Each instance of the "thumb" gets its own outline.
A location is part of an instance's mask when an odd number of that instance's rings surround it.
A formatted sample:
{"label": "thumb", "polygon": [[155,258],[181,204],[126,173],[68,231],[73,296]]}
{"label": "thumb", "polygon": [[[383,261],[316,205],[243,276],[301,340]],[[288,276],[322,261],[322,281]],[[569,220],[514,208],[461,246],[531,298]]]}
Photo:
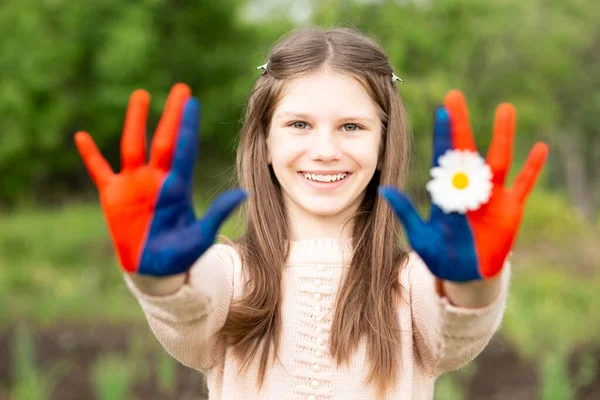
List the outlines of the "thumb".
{"label": "thumb", "polygon": [[245,190],[237,188],[220,194],[212,203],[202,219],[202,224],[205,232],[215,235],[221,225],[240,203],[246,199],[247,193]]}
{"label": "thumb", "polygon": [[423,221],[406,195],[401,192],[394,187],[390,186],[380,186],[378,190],[379,194],[383,196],[388,202],[404,226],[409,240],[416,237],[425,230],[426,225]]}

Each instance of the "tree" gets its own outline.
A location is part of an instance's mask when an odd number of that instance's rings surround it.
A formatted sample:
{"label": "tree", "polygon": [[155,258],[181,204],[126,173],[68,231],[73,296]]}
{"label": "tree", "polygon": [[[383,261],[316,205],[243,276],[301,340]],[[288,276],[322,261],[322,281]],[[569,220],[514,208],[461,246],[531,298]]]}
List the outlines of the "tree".
{"label": "tree", "polygon": [[[591,0],[543,0],[532,2],[509,0],[486,2],[474,0],[401,1],[389,0],[365,2],[355,1],[342,7],[338,0],[315,3],[315,20],[322,25],[341,24],[354,26],[376,37],[386,50],[397,74],[405,80],[399,89],[408,107],[415,136],[415,143],[419,160],[430,160],[431,110],[442,101],[445,91],[458,87],[466,93],[478,142],[483,146],[489,144],[494,107],[501,101],[510,101],[516,105],[519,117],[516,147],[516,160],[523,160],[532,144],[538,140],[545,140],[552,145],[546,183],[550,186],[565,189],[581,214],[590,219],[596,218],[600,204],[600,112],[600,24],[600,4]],[[414,180],[421,183],[427,178],[420,168]]]}
{"label": "tree", "polygon": [[204,149],[210,148],[209,153],[230,155],[231,140],[235,136],[245,99],[257,74],[255,67],[265,55],[258,50],[264,39],[256,28],[241,20],[240,11],[245,2],[241,0],[158,1],[154,0],[120,1],[116,0],[63,2],[27,0],[7,0],[0,4],[0,109],[0,203],[13,205],[20,200],[45,200],[60,199],[82,184],[89,186],[88,178],[75,150],[72,137],[76,130],[88,130],[112,164],[118,168],[118,149],[125,109],[131,92],[138,88],[146,88],[152,95],[150,126],[155,124],[171,86],[178,81],[187,82],[203,104],[202,140]]}

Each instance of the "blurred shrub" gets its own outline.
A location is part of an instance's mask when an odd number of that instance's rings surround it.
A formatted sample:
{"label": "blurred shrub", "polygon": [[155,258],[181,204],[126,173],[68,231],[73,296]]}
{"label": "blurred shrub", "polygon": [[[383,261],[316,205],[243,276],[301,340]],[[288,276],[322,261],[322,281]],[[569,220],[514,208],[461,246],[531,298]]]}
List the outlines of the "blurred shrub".
{"label": "blurred shrub", "polygon": [[600,285],[600,276],[591,280],[578,278],[564,271],[548,268],[544,264],[529,268],[514,268],[510,296],[502,331],[517,347],[524,357],[534,359],[551,353],[567,354],[582,345],[588,343],[600,327],[600,294],[597,289]]}
{"label": "blurred shrub", "polygon": [[533,191],[528,200],[521,230],[519,236],[519,241],[524,247],[542,241],[548,241],[561,242],[565,240],[576,240],[580,237],[585,236],[590,234],[593,228],[589,221],[585,221],[581,215],[577,212],[563,194],[538,188]]}
{"label": "blurred shrub", "polygon": [[231,139],[235,136],[245,100],[258,74],[254,66],[264,63],[265,43],[269,43],[290,26],[283,23],[260,30],[251,27],[239,16],[245,0],[168,2],[152,0],[125,2],[113,0],[97,1],[61,1],[7,0],[0,3],[0,77],[0,205],[13,205],[20,201],[53,202],[62,200],[75,188],[90,184],[73,143],[73,134],[78,130],[87,130],[113,165],[118,166],[120,136],[129,95],[136,89],[144,88],[153,95],[149,119],[149,133],[153,132],[171,86],[179,81],[187,83],[202,103],[202,128],[203,146],[212,148],[214,157],[229,157]]}
{"label": "blurred shrub", "polygon": [[540,378],[544,400],[573,399],[578,388],[589,383],[590,370],[595,371],[595,366],[585,363],[576,371],[577,379],[573,380],[568,369],[569,357],[579,348],[584,345],[597,342],[597,333],[600,329],[600,294],[596,288],[600,287],[600,274],[591,280],[582,279],[560,270],[542,264],[529,268],[513,270],[513,280],[508,306],[502,328],[505,337],[516,346],[521,357],[536,362],[540,369]]}

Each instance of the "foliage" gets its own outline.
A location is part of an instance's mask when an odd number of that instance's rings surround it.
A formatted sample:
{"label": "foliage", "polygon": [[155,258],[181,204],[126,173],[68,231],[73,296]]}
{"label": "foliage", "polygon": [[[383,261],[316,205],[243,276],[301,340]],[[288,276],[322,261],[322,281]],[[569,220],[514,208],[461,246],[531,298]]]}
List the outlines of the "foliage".
{"label": "foliage", "polygon": [[[446,91],[455,88],[463,89],[468,101],[477,142],[485,149],[490,142],[494,108],[503,100],[514,103],[518,111],[518,131],[515,149],[517,160],[523,160],[534,142],[541,140],[549,142],[551,150],[548,166],[547,186],[565,189],[581,214],[594,219],[600,206],[600,130],[600,72],[597,67],[600,60],[600,4],[591,0],[554,0],[527,2],[512,0],[485,2],[474,0],[408,0],[354,1],[342,8],[340,0],[316,1],[315,20],[321,25],[354,26],[376,38],[387,52],[397,75],[405,80],[399,88],[407,106],[414,131],[417,154],[420,160],[430,160],[432,111],[441,102]],[[420,187],[424,178],[422,174],[415,182]],[[420,168],[416,173],[426,174],[426,168]]]}
{"label": "foliage", "polygon": [[[91,183],[72,143],[72,134],[79,129],[90,132],[114,168],[118,169],[120,132],[129,95],[135,88],[145,88],[153,95],[148,131],[153,131],[172,83],[186,81],[203,104],[202,141],[197,177],[201,184],[197,203],[199,213],[230,172],[233,145],[247,97],[271,43],[295,25],[281,15],[293,14],[292,2],[311,7],[313,18],[307,22],[325,26],[354,26],[374,36],[386,50],[397,75],[405,80],[399,87],[407,107],[414,133],[415,156],[409,190],[422,198],[431,154],[432,111],[449,89],[459,88],[466,93],[477,141],[483,150],[489,145],[494,107],[501,101],[513,101],[519,114],[513,177],[535,141],[544,140],[551,144],[550,158],[539,189],[531,195],[515,251],[511,293],[502,332],[524,358],[538,362],[543,399],[573,398],[576,389],[586,384],[600,368],[585,358],[574,380],[568,375],[568,355],[587,343],[596,341],[600,324],[598,282],[600,222],[600,79],[600,3],[590,0],[493,1],[461,0],[305,0],[274,1],[273,14],[255,21],[243,14],[249,0],[204,1],[114,0],[95,1],[7,0],[0,3],[0,194],[0,207],[10,206],[11,214],[0,214],[0,323],[6,325],[25,318],[52,325],[59,317],[71,320],[121,320],[144,323],[142,312],[124,286]],[[10,393],[13,398],[45,398],[51,384],[39,374],[31,332],[21,326],[17,332],[14,366],[16,374]],[[99,396],[125,396],[133,377],[121,374],[132,361],[127,356],[102,358],[94,371]],[[466,396],[460,384],[471,377],[472,369],[442,377],[435,398],[459,399]],[[168,392],[174,385],[174,363],[168,358],[159,358],[160,387]],[[235,236],[236,220],[230,220],[222,233]],[[37,204],[57,201],[62,207],[40,210]]]}
{"label": "foliage", "polygon": [[[0,206],[25,201],[60,201],[84,187],[91,192],[91,186],[72,143],[72,134],[79,129],[90,131],[113,165],[117,166],[119,137],[128,96],[137,87],[147,88],[153,95],[150,126],[155,126],[170,86],[179,80],[188,83],[204,105],[202,131],[204,161],[210,165],[227,165],[231,162],[232,145],[243,113],[245,100],[271,43],[295,26],[290,20],[301,8],[303,16],[313,16],[302,24],[356,27],[371,35],[383,45],[397,74],[406,81],[400,86],[415,133],[416,162],[411,186],[420,189],[426,177],[430,154],[432,111],[450,88],[460,88],[467,94],[477,139],[483,149],[489,144],[494,108],[501,101],[513,101],[519,112],[519,131],[516,144],[516,160],[523,160],[534,141],[546,140],[552,147],[544,184],[566,193],[581,214],[596,221],[600,204],[600,135],[599,128],[600,73],[596,66],[600,60],[600,4],[591,0],[550,0],[531,2],[512,0],[485,2],[473,0],[396,0],[262,1],[230,0],[218,3],[202,0],[183,2],[157,0],[78,2],[11,0],[0,3],[0,90],[0,177]],[[270,14],[248,18],[249,8],[270,10]]]}
{"label": "foliage", "polygon": [[0,203],[12,205],[20,201],[57,201],[63,199],[89,181],[73,144],[73,134],[78,130],[88,130],[115,167],[118,160],[118,148],[123,119],[129,95],[137,88],[143,88],[153,94],[149,127],[155,126],[170,88],[176,82],[186,82],[203,104],[203,142],[221,158],[230,157],[230,147],[245,101],[257,72],[254,67],[262,62],[261,43],[272,41],[287,26],[281,23],[264,32],[252,28],[239,16],[242,0],[176,2],[155,0],[74,2],[23,0],[11,0],[0,3],[0,73],[0,184]]}

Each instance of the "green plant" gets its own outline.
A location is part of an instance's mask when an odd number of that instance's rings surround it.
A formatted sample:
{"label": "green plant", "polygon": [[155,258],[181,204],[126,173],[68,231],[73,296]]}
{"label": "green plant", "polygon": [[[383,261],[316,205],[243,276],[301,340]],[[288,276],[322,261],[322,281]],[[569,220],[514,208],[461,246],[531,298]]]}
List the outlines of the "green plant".
{"label": "green plant", "polygon": [[15,342],[14,361],[15,383],[11,393],[12,398],[16,399],[39,400],[43,400],[49,398],[51,387],[50,382],[39,373],[36,364],[36,355],[33,337],[32,333],[26,325],[20,324],[16,327],[14,340]]}
{"label": "green plant", "polygon": [[596,334],[600,325],[600,308],[596,307],[600,300],[600,294],[595,288],[600,287],[599,278],[591,279],[580,278],[563,271],[554,269],[546,265],[534,266],[521,266],[513,269],[511,289],[502,329],[505,336],[515,345],[522,356],[532,360],[538,360],[549,354],[568,354],[578,347],[597,339]]}
{"label": "green plant", "polygon": [[174,391],[176,383],[176,363],[170,355],[164,351],[160,351],[158,359],[157,372],[158,385],[160,389],[168,393],[172,393]]}
{"label": "green plant", "polygon": [[467,394],[465,389],[475,373],[477,368],[475,363],[471,363],[466,366],[458,370],[449,372],[444,374],[439,378],[437,380],[435,384],[435,400],[463,400],[467,399]]}
{"label": "green plant", "polygon": [[541,400],[570,400],[575,399],[577,390],[590,384],[596,376],[597,366],[593,355],[586,353],[582,357],[573,376],[570,376],[568,368],[568,357],[557,353],[545,357],[541,364]]}
{"label": "green plant", "polygon": [[575,397],[574,389],[568,375],[566,359],[563,355],[556,353],[545,357],[541,364],[541,400],[573,400]]}
{"label": "green plant", "polygon": [[584,358],[574,378],[569,375],[567,365],[569,356],[578,347],[597,340],[596,334],[600,325],[600,310],[596,306],[600,300],[600,295],[595,289],[600,283],[597,278],[590,281],[547,266],[529,266],[513,272],[513,283],[502,330],[506,338],[515,345],[520,356],[536,362],[540,370],[541,400],[565,400],[574,399],[576,390],[589,383],[595,372],[595,363]]}
{"label": "green plant", "polygon": [[134,365],[124,358],[118,355],[106,355],[97,360],[92,368],[92,379],[95,392],[100,400],[129,400],[134,377]]}

